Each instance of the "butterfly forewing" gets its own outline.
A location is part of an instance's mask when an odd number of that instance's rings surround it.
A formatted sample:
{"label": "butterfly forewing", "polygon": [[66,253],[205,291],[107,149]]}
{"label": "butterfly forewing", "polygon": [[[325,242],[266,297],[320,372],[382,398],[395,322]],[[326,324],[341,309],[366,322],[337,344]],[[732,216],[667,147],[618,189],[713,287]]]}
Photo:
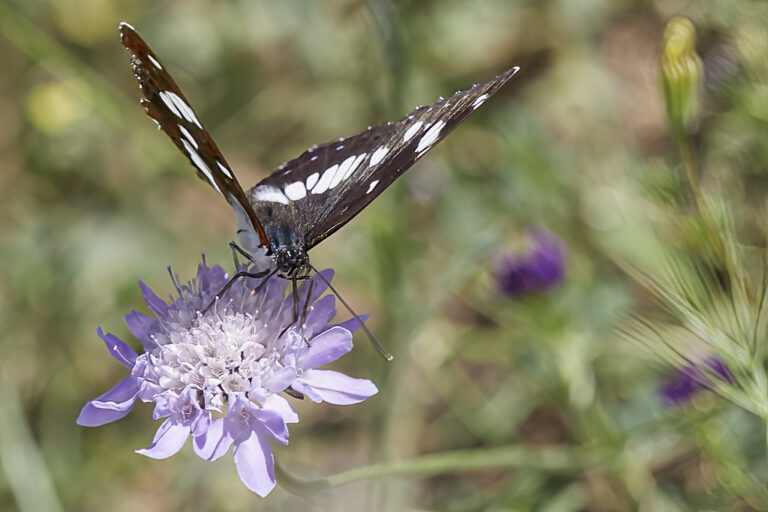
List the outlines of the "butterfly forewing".
{"label": "butterfly forewing", "polygon": [[431,105],[418,108],[400,121],[370,128],[356,135],[309,149],[297,158],[287,163],[250,190],[248,195],[258,214],[263,210],[271,211],[276,207],[286,216],[290,216],[296,236],[308,250],[345,224],[366,206],[395,180],[518,72],[518,68],[513,68],[487,82],[477,84],[468,90],[460,91]]}
{"label": "butterfly forewing", "polygon": [[131,26],[122,22],[119,26],[121,42],[132,54],[131,63],[142,94],[141,103],[147,113],[191,162],[198,171],[198,175],[224,196],[234,209],[241,224],[247,223],[258,236],[257,245],[268,247],[269,243],[262,227],[228,163],[190,105],[182,91],[147,44]]}

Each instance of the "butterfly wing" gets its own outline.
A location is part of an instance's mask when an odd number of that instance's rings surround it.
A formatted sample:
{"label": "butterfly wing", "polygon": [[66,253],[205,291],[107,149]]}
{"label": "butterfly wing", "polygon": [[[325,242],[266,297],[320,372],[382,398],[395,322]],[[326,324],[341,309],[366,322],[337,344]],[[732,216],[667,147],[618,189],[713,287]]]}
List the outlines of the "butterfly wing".
{"label": "butterfly wing", "polygon": [[[224,157],[188,102],[182,91],[147,44],[128,23],[120,23],[119,30],[122,44],[132,53],[131,64],[142,94],[141,104],[145,111],[170,138],[197,170],[198,176],[206,181],[229,202],[238,218],[239,232],[246,246],[252,250],[256,247],[270,247],[262,226],[246,197],[245,193]],[[252,239],[247,238],[250,232]]]}
{"label": "butterfly wing", "polygon": [[372,127],[356,135],[327,144],[310,148],[299,157],[285,164],[250,190],[247,195],[258,212],[263,208],[271,212],[274,208],[264,206],[270,203],[280,209],[283,217],[291,217],[296,236],[308,250],[333,233],[354,217],[403,173],[514,76],[520,68],[515,67],[487,82],[476,84],[469,89],[457,92],[430,105],[418,108],[398,122]]}

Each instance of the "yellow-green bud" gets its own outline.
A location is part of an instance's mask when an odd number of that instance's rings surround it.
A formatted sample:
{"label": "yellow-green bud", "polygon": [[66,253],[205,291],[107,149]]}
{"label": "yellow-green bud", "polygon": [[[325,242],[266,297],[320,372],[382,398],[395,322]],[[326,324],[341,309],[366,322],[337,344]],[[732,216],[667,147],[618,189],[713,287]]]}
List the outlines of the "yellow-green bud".
{"label": "yellow-green bud", "polygon": [[678,135],[682,135],[696,128],[699,114],[703,66],[701,60],[695,51],[696,33],[694,25],[688,18],[676,17],[670,20],[665,29],[663,50],[661,66],[661,80],[666,103],[667,113],[674,132]]}

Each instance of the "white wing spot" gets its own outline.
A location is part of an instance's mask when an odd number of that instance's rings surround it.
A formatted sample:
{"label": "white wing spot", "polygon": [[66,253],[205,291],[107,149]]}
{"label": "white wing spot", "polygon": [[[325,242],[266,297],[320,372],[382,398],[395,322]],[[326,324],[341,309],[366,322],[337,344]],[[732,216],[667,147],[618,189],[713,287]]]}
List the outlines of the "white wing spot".
{"label": "white wing spot", "polygon": [[262,185],[253,189],[252,195],[255,200],[270,202],[275,202],[288,205],[289,201],[285,194],[275,187],[270,185]]}
{"label": "white wing spot", "polygon": [[183,117],[179,111],[176,107],[170,96],[171,93],[164,91],[160,91],[159,95],[161,99],[171,111],[175,115],[180,118]]}
{"label": "white wing spot", "polygon": [[406,142],[412,138],[420,129],[424,123],[422,121],[418,121],[410,126],[403,136],[403,141]]}
{"label": "white wing spot", "polygon": [[330,183],[334,176],[339,166],[337,164],[330,167],[326,170],[324,172],[317,184],[313,187],[311,192],[314,194],[321,194],[327,191],[329,187]]}
{"label": "white wing spot", "polygon": [[148,54],[147,55],[148,58],[154,66],[158,69],[162,70],[163,69],[161,65],[158,60],[153,57],[152,55]]}
{"label": "white wing spot", "polygon": [[423,135],[418,144],[415,151],[418,153],[422,152],[430,148],[435,142],[439,137],[440,133],[442,129],[445,125],[445,121],[441,120],[432,125],[427,132]]}
{"label": "white wing spot", "polygon": [[314,157],[313,155],[310,159],[310,161],[314,161],[318,159],[318,157],[316,154]]}
{"label": "white wing spot", "polygon": [[366,194],[368,194],[372,192],[379,182],[379,180],[375,180],[371,182],[367,191],[366,190]]}
{"label": "white wing spot", "polygon": [[[170,91],[165,91],[160,93],[162,96],[163,92],[176,107],[180,113],[180,116],[202,129],[202,127],[196,117],[191,107],[176,94]],[[168,104],[168,102],[164,97],[164,101]]]}
{"label": "white wing spot", "polygon": [[225,174],[229,179],[234,180],[234,178],[232,174],[227,167],[217,160],[216,162],[223,174]]}
{"label": "white wing spot", "polygon": [[475,110],[481,106],[487,99],[490,96],[487,93],[480,96],[474,101],[473,106],[473,110]]}
{"label": "white wing spot", "polygon": [[335,149],[337,150],[335,151],[338,151],[342,149],[343,149],[344,145],[342,144],[338,145]]}
{"label": "white wing spot", "polygon": [[341,182],[351,166],[352,166],[357,156],[353,155],[346,159],[339,165],[338,169],[329,185],[329,189],[333,189]]}
{"label": "white wing spot", "polygon": [[182,125],[178,125],[179,128],[183,136],[193,145],[195,149],[198,149],[199,147],[197,143],[189,132]]}
{"label": "white wing spot", "polygon": [[306,195],[307,190],[303,182],[297,181],[284,186],[284,193],[290,200],[295,201],[304,198]]}
{"label": "white wing spot", "polygon": [[389,153],[390,149],[386,146],[382,146],[377,149],[372,155],[369,163],[369,167],[375,166],[383,160],[385,156]]}
{"label": "white wing spot", "polygon": [[320,173],[316,172],[308,176],[308,177],[306,181],[306,188],[311,190],[317,182],[319,178],[319,174]]}
{"label": "white wing spot", "polygon": [[367,155],[367,153],[362,153],[364,154],[359,155],[352,164],[349,168],[344,174],[341,181],[348,179],[360,165]]}
{"label": "white wing spot", "polygon": [[213,178],[212,173],[210,169],[197,152],[185,139],[181,139],[182,144],[192,160],[194,164],[206,177],[211,184],[219,193],[223,195],[221,191],[216,183]]}

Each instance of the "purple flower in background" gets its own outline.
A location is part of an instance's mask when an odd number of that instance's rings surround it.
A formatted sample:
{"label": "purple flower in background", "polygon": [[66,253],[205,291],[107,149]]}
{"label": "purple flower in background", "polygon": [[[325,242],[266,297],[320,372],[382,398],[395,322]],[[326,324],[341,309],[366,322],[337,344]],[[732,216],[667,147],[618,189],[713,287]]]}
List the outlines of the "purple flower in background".
{"label": "purple flower in background", "polygon": [[[292,389],[313,401],[340,404],[358,403],[377,393],[377,387],[369,380],[352,378],[338,372],[317,368],[337,359],[352,349],[352,331],[358,326],[356,319],[334,326],[328,325],[336,313],[333,295],[321,297],[327,286],[315,276],[311,296],[306,298],[307,283],[297,292],[303,309],[305,297],[310,304],[305,322],[301,326],[293,322],[293,295],[286,296],[286,279],[240,279],[205,313],[201,313],[227,281],[227,273],[219,266],[207,267],[204,262],[199,266],[196,279],[179,288],[179,297],[168,304],[144,284],[140,283],[147,304],[154,317],[133,311],[124,318],[132,334],[142,342],[144,353],[138,355],[124,342],[112,334],[97,331],[112,355],[132,372],[109,391],[86,404],[76,423],[85,426],[100,426],[119,419],[127,414],[137,399],[155,403],[154,419],[166,418],[156,432],[151,446],[137,452],[156,459],[167,458],[180,450],[191,435],[196,453],[205,460],[216,460],[233,447],[235,465],[243,484],[261,496],[266,496],[275,486],[274,464],[270,441],[288,444],[287,423],[298,423],[298,416],[280,392]],[[329,282],[334,272],[327,270],[322,273]]]}
{"label": "purple flower in background", "polygon": [[[677,370],[675,374],[665,381],[659,388],[659,393],[666,402],[672,405],[681,405],[688,402],[700,391],[710,389],[708,383],[712,379],[701,368],[701,366],[689,361],[685,366]],[[714,356],[710,356],[703,361],[715,375],[718,378],[729,383],[733,383],[734,379],[732,374],[723,361],[719,358]]]}
{"label": "purple flower in background", "polygon": [[505,295],[512,297],[516,297],[528,292],[542,292],[560,283],[564,276],[564,246],[563,241],[547,230],[537,229],[529,232],[527,236],[527,249],[524,253],[510,252],[500,255],[494,263],[493,272],[500,288]]}

